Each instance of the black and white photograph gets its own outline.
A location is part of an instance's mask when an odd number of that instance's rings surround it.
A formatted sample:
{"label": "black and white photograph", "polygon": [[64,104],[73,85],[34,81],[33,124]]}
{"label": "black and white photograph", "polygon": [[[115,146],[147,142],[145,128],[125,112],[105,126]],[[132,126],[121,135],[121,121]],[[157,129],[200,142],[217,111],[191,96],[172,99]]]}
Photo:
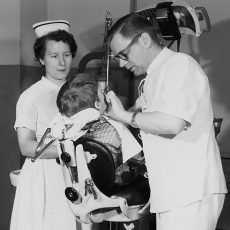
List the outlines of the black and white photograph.
{"label": "black and white photograph", "polygon": [[0,0],[0,144],[1,148],[0,161],[0,230],[230,230],[230,100],[230,29],[230,0],[38,0]]}

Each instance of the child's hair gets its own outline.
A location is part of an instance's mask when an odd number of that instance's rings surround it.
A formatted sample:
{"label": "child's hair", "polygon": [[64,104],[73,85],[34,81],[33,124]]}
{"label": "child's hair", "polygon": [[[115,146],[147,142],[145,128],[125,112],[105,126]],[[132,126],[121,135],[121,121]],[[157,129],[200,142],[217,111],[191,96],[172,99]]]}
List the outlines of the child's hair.
{"label": "child's hair", "polygon": [[57,106],[61,114],[70,117],[74,115],[82,110],[89,108],[94,108],[95,106],[95,102],[99,100],[97,95],[98,89],[98,85],[96,80],[89,75],[85,73],[84,74],[80,74],[70,79],[66,82],[64,84],[61,88],[58,94],[57,99]]}

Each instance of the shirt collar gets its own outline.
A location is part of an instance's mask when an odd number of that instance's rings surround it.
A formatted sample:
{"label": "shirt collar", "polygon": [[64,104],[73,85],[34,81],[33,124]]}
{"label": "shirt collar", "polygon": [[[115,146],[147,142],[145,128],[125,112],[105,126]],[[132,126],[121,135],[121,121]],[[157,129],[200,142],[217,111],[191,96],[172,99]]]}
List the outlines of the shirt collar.
{"label": "shirt collar", "polygon": [[166,47],[164,47],[156,57],[150,64],[146,72],[147,72],[147,75],[151,75],[151,74],[154,70],[156,68],[163,63],[166,59],[170,50]]}
{"label": "shirt collar", "polygon": [[46,77],[42,76],[41,81],[41,83],[45,85],[47,87],[52,88],[50,89],[55,89],[59,90],[60,89],[62,85],[60,86],[58,86],[48,79]]}

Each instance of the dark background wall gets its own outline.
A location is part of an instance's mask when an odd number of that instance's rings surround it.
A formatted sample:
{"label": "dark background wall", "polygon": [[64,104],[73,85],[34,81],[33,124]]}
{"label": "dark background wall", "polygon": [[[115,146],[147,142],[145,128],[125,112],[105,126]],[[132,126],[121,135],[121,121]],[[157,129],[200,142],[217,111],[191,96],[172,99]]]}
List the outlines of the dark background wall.
{"label": "dark background wall", "polygon": [[20,157],[17,145],[16,138],[16,134],[13,129],[13,127],[15,116],[15,105],[17,98],[19,94],[19,76],[18,78],[20,69],[18,65],[6,66],[0,65],[0,101],[1,105],[0,114],[0,145],[1,149],[0,158],[0,180],[1,184],[0,189],[0,229],[4,230],[8,229],[9,216],[12,204],[13,199],[12,195],[13,195],[10,184],[9,176],[9,172],[13,169],[17,169],[19,166]]}

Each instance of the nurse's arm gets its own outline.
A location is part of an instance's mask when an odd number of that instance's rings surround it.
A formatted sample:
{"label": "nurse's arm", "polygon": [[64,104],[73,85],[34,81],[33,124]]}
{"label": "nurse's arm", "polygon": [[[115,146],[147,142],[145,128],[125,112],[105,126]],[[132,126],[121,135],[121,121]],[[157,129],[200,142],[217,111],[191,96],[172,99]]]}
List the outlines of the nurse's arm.
{"label": "nurse's arm", "polygon": [[[22,155],[28,157],[34,157],[35,155],[35,151],[37,147],[38,143],[36,140],[36,136],[35,131],[29,129],[24,127],[19,127],[21,128],[17,128],[17,134],[19,146],[20,150]],[[52,158],[56,158],[58,157],[57,148],[54,144],[53,146],[50,146],[42,156],[41,158],[49,159]]]}

